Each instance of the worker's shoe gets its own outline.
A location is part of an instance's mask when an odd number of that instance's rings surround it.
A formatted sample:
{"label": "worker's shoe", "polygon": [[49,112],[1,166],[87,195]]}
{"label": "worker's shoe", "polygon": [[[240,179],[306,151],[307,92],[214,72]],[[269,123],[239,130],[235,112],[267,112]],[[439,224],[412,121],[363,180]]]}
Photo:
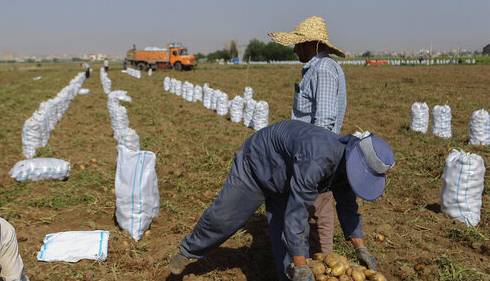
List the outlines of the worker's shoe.
{"label": "worker's shoe", "polygon": [[169,268],[172,274],[176,275],[180,275],[183,272],[187,265],[196,261],[195,259],[191,259],[186,257],[179,252],[171,258],[169,264]]}

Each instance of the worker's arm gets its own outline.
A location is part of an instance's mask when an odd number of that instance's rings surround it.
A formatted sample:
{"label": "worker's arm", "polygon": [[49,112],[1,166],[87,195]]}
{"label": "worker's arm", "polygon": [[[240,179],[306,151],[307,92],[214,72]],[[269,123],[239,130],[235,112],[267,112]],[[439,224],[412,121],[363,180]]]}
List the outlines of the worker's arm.
{"label": "worker's arm", "polygon": [[338,93],[338,76],[328,70],[318,69],[311,81],[311,89],[314,101],[314,106],[312,109],[312,122],[313,124],[327,129],[332,131],[337,121],[337,113],[338,101],[337,97]]}
{"label": "worker's arm", "polygon": [[350,240],[354,239],[355,243],[360,244],[359,239],[362,239],[364,235],[362,229],[362,218],[358,211],[358,205],[356,201],[356,195],[352,190],[346,179],[341,183],[333,183],[332,191],[336,202],[336,207],[337,213],[342,230],[346,239]]}
{"label": "worker's arm", "polygon": [[305,258],[309,253],[308,239],[309,235],[308,213],[307,208],[311,206],[318,195],[317,187],[325,173],[325,169],[323,168],[314,161],[306,161],[296,158],[294,164],[293,173],[290,184],[291,188],[285,213],[285,227],[284,231],[287,249],[290,255],[293,256],[293,263],[298,266],[306,264]]}

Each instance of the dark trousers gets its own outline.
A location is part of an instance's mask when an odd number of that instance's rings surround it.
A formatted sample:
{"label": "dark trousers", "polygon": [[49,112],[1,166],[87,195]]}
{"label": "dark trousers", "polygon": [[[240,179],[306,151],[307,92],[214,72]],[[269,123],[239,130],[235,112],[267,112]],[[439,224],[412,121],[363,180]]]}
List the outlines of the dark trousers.
{"label": "dark trousers", "polygon": [[291,262],[291,258],[287,253],[286,247],[284,241],[284,215],[287,202],[287,196],[267,196],[256,183],[251,176],[247,163],[243,160],[243,154],[240,150],[235,158],[229,175],[225,183],[218,196],[209,208],[206,209],[191,233],[185,237],[180,246],[180,251],[185,257],[198,259],[207,255],[209,251],[219,246],[235,233],[239,229],[244,226],[249,217],[251,217],[264,201],[266,202],[267,218],[270,234],[273,253],[280,280],[289,280],[284,273]]}
{"label": "dark trousers", "polygon": [[86,69],[88,70],[85,70],[85,75],[87,79],[90,77],[90,69]]}

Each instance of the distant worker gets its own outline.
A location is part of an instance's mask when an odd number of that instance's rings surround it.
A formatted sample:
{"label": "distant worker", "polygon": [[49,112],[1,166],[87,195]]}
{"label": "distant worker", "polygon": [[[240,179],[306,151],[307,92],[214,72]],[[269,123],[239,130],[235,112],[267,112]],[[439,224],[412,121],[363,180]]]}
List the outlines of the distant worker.
{"label": "distant worker", "polygon": [[224,242],[243,226],[246,222],[264,202],[272,246],[272,251],[280,280],[307,281],[314,281],[313,275],[306,263],[309,252],[308,233],[308,210],[314,203],[319,194],[329,191],[333,192],[337,205],[338,214],[344,234],[348,237],[354,234],[362,236],[362,220],[358,210],[356,196],[366,200],[375,200],[383,194],[386,179],[385,174],[394,164],[394,155],[389,145],[381,139],[373,135],[362,136],[362,139],[352,135],[342,137],[323,128],[295,120],[286,120],[258,131],[247,140],[236,154],[228,177],[216,199],[204,212],[191,233],[185,237],[181,243],[177,254],[170,259],[169,267],[172,274],[181,274],[187,265],[198,259],[205,257],[209,252]]}
{"label": "distant worker", "polygon": [[18,251],[18,245],[15,230],[12,225],[2,218],[0,218],[0,265],[1,271],[0,276],[0,280],[9,281],[27,281],[29,280],[24,271],[24,265],[21,257]]}
{"label": "distant worker", "polygon": [[82,69],[85,71],[85,75],[87,79],[90,77],[90,65],[88,63],[84,62],[82,65]]}
{"label": "distant worker", "polygon": [[[270,38],[277,43],[284,45],[294,45],[294,51],[301,62],[305,64],[302,70],[302,79],[299,84],[295,84],[294,102],[292,112],[292,119],[299,120],[319,126],[338,134],[341,132],[346,109],[346,89],[345,76],[341,67],[330,55],[336,55],[340,57],[345,57],[344,53],[332,44],[328,39],[328,33],[326,24],[323,18],[314,16],[306,19],[297,26],[293,32],[277,32],[269,33]],[[311,211],[311,222],[310,241],[311,253],[322,252],[326,254],[333,250],[334,220],[333,196],[332,192],[326,192],[319,195]],[[359,261],[371,268],[376,270],[376,260],[369,252],[365,246],[360,232],[356,232],[347,237],[354,245]]]}
{"label": "distant worker", "polygon": [[103,63],[105,71],[108,72],[109,68],[109,63],[108,59],[105,59]]}

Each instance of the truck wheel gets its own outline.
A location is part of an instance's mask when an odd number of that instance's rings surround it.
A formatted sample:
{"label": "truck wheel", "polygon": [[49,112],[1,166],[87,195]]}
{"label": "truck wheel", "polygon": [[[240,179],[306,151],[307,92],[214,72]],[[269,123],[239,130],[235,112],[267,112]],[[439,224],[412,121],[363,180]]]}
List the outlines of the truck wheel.
{"label": "truck wheel", "polygon": [[137,64],[137,67],[138,69],[144,71],[142,70],[146,70],[147,67],[145,63],[140,62],[140,63]]}
{"label": "truck wheel", "polygon": [[174,69],[178,71],[181,71],[182,69],[182,64],[180,62],[176,62],[173,66]]}

